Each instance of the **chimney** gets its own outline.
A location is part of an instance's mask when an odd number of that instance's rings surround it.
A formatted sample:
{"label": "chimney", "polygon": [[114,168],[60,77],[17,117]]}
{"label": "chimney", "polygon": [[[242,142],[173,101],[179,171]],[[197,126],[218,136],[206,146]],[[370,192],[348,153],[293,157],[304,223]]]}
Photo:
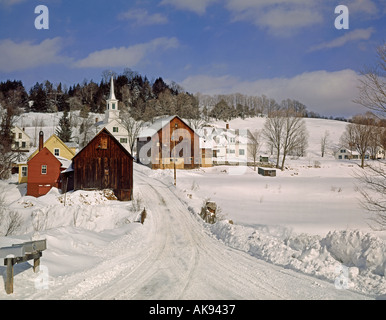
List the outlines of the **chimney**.
{"label": "chimney", "polygon": [[229,130],[230,128],[229,123],[226,124],[226,129]]}
{"label": "chimney", "polygon": [[44,139],[44,135],[43,131],[40,131],[39,134],[39,152],[43,149]]}
{"label": "chimney", "polygon": [[96,117],[95,119],[95,123],[98,123],[99,122],[99,118]]}

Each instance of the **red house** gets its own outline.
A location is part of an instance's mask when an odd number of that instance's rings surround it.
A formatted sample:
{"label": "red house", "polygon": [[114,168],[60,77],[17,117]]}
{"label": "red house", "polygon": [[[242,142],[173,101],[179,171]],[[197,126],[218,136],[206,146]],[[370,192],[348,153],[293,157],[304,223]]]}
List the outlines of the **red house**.
{"label": "red house", "polygon": [[32,159],[28,161],[28,170],[27,191],[27,195],[37,197],[47,194],[49,190],[53,187],[60,188],[60,174],[63,169],[62,164],[47,148],[43,147],[43,132],[40,132],[39,139],[39,151]]}

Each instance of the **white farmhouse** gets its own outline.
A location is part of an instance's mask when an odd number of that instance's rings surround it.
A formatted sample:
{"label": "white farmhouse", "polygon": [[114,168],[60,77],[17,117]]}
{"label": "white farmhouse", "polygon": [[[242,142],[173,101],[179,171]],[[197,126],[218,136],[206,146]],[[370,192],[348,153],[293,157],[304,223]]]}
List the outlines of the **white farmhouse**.
{"label": "white farmhouse", "polygon": [[218,128],[206,127],[200,130],[199,134],[205,142],[206,144],[210,144],[212,149],[213,155],[213,163],[222,164],[231,163],[229,164],[238,163],[247,163],[248,149],[248,129],[240,129]]}
{"label": "white farmhouse", "polygon": [[12,146],[12,150],[14,151],[21,152],[29,152],[31,143],[31,139],[30,137],[24,130],[17,126],[16,126],[11,129],[11,131],[13,135],[14,142]]}
{"label": "white farmhouse", "polygon": [[[360,155],[359,152],[351,150],[347,148],[343,147],[341,147],[336,151],[334,155],[336,160],[358,160],[360,159]],[[366,152],[365,157],[366,160],[368,160],[370,156],[369,152]]]}

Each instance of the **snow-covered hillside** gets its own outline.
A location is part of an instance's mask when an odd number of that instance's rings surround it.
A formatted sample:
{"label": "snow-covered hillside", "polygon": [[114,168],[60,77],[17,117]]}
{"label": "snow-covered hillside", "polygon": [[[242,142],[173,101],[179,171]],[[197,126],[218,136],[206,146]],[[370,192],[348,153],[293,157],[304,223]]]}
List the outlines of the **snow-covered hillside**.
{"label": "snow-covered hillside", "polygon": [[[18,232],[8,237],[0,236],[0,247],[35,239],[47,238],[48,248],[43,252],[42,265],[47,267],[42,274],[33,274],[28,263],[15,266],[15,293],[8,296],[0,289],[0,299],[228,299],[353,299],[384,298],[386,294],[386,233],[372,230],[368,225],[367,214],[360,208],[353,173],[358,168],[355,162],[335,160],[330,152],[322,159],[320,155],[320,138],[327,129],[330,134],[330,150],[337,145],[346,124],[342,122],[317,119],[305,119],[310,136],[307,156],[299,159],[288,159],[287,170],[278,172],[276,177],[262,177],[251,168],[219,167],[177,172],[177,189],[173,185],[173,171],[152,170],[135,164],[134,189],[135,202],[118,202],[102,192],[77,191],[63,196],[54,188],[49,194],[38,199],[25,196],[25,185],[17,185],[15,175],[10,181],[0,182],[7,208],[18,212],[24,219]],[[221,208],[223,220],[213,225],[205,224],[198,215],[204,200],[211,198]],[[261,129],[264,123],[263,118],[230,121],[231,128]],[[143,208],[147,210],[147,219],[143,225],[136,223]],[[41,286],[42,279],[48,280],[46,289]],[[5,270],[0,260],[0,274]],[[315,160],[320,162],[320,167],[314,167]],[[214,124],[225,127],[225,123],[218,122]]]}

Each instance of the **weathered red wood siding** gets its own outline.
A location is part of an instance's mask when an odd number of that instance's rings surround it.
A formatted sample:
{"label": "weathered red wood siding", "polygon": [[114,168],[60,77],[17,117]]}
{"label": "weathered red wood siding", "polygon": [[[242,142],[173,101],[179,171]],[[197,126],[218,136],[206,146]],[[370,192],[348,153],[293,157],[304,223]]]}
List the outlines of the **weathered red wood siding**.
{"label": "weathered red wood siding", "polygon": [[113,190],[118,199],[124,201],[132,200],[133,182],[133,158],[115,138],[105,129],[104,129],[78,154],[73,158],[74,180],[74,190],[98,190],[109,189]]}
{"label": "weathered red wood siding", "polygon": [[[49,190],[53,187],[60,188],[60,183],[61,163],[47,148],[43,148],[40,152],[33,157],[28,163],[27,195],[37,197],[47,194]],[[42,165],[47,165],[47,174],[42,174],[41,171]]]}
{"label": "weathered red wood siding", "polygon": [[[141,148],[146,146],[145,145],[151,142],[151,162],[150,167],[153,169],[171,169],[174,167],[174,163],[165,164],[163,159],[177,158],[181,165],[177,168],[188,169],[199,168],[201,159],[199,145],[199,136],[184,122],[180,118],[176,116],[166,125],[153,136],[150,141],[144,142],[137,140],[138,151],[138,155]],[[174,131],[180,140],[178,141],[173,141],[172,139]]]}

